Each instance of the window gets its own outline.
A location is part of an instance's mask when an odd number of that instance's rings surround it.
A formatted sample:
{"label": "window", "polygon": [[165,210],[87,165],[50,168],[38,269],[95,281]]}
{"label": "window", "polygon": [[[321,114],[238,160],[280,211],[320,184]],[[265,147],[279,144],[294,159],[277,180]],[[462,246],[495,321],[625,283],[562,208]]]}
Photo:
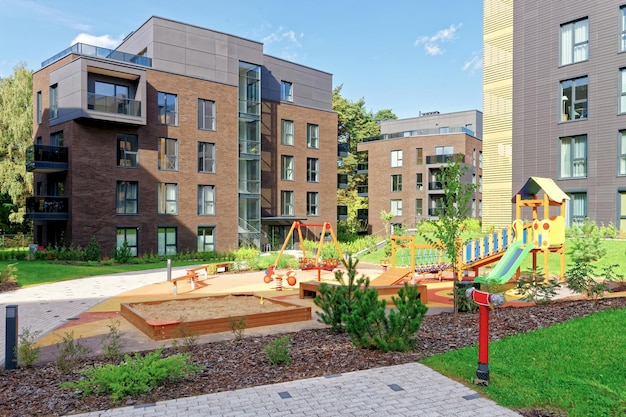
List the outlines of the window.
{"label": "window", "polygon": [[483,167],[483,152],[481,151],[479,151],[479,168],[482,169]]}
{"label": "window", "polygon": [[626,232],[626,191],[619,191],[619,227],[620,235],[621,235]]}
{"label": "window", "polygon": [[116,246],[117,249],[123,248],[125,242],[130,251],[132,256],[138,256],[138,228],[134,227],[117,227]]}
{"label": "window", "polygon": [[294,181],[294,157],[289,155],[281,155],[281,176],[282,180]]}
{"label": "window", "polygon": [[395,216],[401,216],[402,214],[402,200],[400,199],[395,199],[391,200],[391,213]]}
{"label": "window", "polygon": [[177,110],[177,95],[168,93],[158,92],[158,123],[160,124],[176,126],[178,125]]}
{"label": "window", "polygon": [[58,117],[58,86],[59,85],[55,84],[51,86],[50,85],[49,96],[50,94],[49,100],[50,104],[49,109],[49,119],[54,119]]}
{"label": "window", "polygon": [[175,255],[177,252],[177,227],[159,227],[157,231],[158,251],[158,255]]}
{"label": "window", "polygon": [[400,174],[394,174],[396,175],[391,175],[391,191],[394,192],[398,192],[402,191],[402,175]]}
{"label": "window", "polygon": [[422,165],[423,163],[423,148],[416,148],[416,164],[418,165]]}
{"label": "window", "polygon": [[561,56],[560,59],[560,65],[566,65],[587,60],[588,56],[589,31],[587,18],[568,23],[561,26],[560,47]]}
{"label": "window", "polygon": [[198,145],[198,172],[205,173],[215,173],[215,143],[199,142]]}
{"label": "window", "polygon": [[436,147],[435,148],[435,154],[438,156],[448,155],[452,155],[454,152],[454,147],[452,146],[438,146]]}
{"label": "window", "polygon": [[619,37],[620,45],[619,50],[622,51],[626,51],[626,6],[622,6],[620,9],[620,22],[619,31],[620,29]]}
{"label": "window", "polygon": [[211,185],[198,185],[198,215],[215,215],[215,186]]}
{"label": "window", "polygon": [[166,138],[159,138],[158,153],[158,170],[167,170],[178,171],[178,142],[176,139]]}
{"label": "window", "polygon": [[416,191],[423,191],[423,174],[421,173],[417,173],[416,176]]}
{"label": "window", "polygon": [[63,147],[64,145],[64,136],[63,131],[58,131],[60,132],[55,132],[50,135],[50,145],[53,146]]}
{"label": "window", "polygon": [[626,69],[620,69],[620,74],[619,79],[620,77],[619,86],[619,113],[626,113]]}
{"label": "window", "polygon": [[317,158],[307,158],[307,182],[319,182],[319,159]]}
{"label": "window", "polygon": [[576,192],[574,193],[568,193],[570,200],[567,204],[566,219],[566,225],[570,227],[575,224],[581,225],[587,216],[587,192]]}
{"label": "window", "polygon": [[294,215],[294,191],[281,191],[281,215]]}
{"label": "window", "polygon": [[138,135],[119,133],[117,135],[117,166],[122,167],[138,167]]}
{"label": "window", "polygon": [[587,139],[585,135],[570,137],[565,137],[560,139],[560,178],[583,178],[587,176],[586,164],[587,154]]}
{"label": "window", "polygon": [[474,199],[472,199],[471,208],[471,217],[476,217],[476,200]]}
{"label": "window", "polygon": [[565,121],[570,120],[585,119],[587,118],[588,102],[588,78],[586,77],[576,79],[563,81],[561,82],[562,120]]}
{"label": "window", "polygon": [[177,184],[173,183],[158,183],[158,214],[166,214],[177,215],[177,196],[178,192],[177,188]]}
{"label": "window", "polygon": [[307,124],[307,147],[319,149],[319,126],[316,124]]}
{"label": "window", "polygon": [[197,252],[215,252],[215,240],[214,236],[215,232],[215,226],[199,226],[197,233],[198,239],[198,243]]}
{"label": "window", "polygon": [[294,122],[290,120],[282,120],[281,123],[282,127],[281,132],[281,144],[285,145],[294,146]]}
{"label": "window", "polygon": [[478,217],[482,217],[482,200],[479,200],[478,203]]}
{"label": "window", "polygon": [[198,129],[203,130],[215,130],[215,102],[208,100],[198,99]]}
{"label": "window", "polygon": [[477,164],[477,151],[474,147],[473,152],[473,164],[476,168]]}
{"label": "window", "polygon": [[37,124],[41,124],[42,122],[42,114],[43,110],[42,105],[42,92],[38,90],[36,97],[36,116]]}
{"label": "window", "polygon": [[293,102],[293,86],[291,82],[283,81],[281,81],[281,100],[284,101]]}
{"label": "window", "polygon": [[319,202],[319,193],[317,192],[307,192],[307,215],[310,216],[318,216],[319,214],[318,210]]}
{"label": "window", "polygon": [[117,195],[116,214],[138,214],[138,182],[132,181],[117,181]]}
{"label": "window", "polygon": [[478,182],[478,191],[482,193],[482,175],[479,175]]}
{"label": "window", "polygon": [[626,130],[619,132],[618,142],[618,159],[619,157],[618,166],[618,175],[626,175]]}
{"label": "window", "polygon": [[402,150],[393,150],[395,151],[391,151],[391,167],[402,167]]}
{"label": "window", "polygon": [[422,217],[423,215],[423,201],[421,198],[415,200],[415,216],[418,217]]}
{"label": "window", "polygon": [[110,113],[125,114],[131,114],[129,103],[129,87],[126,85],[120,85],[99,81],[94,81],[94,91],[88,93],[88,109],[93,110]]}

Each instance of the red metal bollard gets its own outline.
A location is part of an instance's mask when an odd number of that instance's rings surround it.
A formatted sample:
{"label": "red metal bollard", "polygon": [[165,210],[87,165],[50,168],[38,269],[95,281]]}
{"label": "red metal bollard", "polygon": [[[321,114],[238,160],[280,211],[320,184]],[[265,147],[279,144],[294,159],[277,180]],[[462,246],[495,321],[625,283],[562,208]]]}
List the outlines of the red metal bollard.
{"label": "red metal bollard", "polygon": [[479,305],[479,349],[478,366],[474,383],[480,385],[488,385],[490,380],[488,364],[489,321],[489,309],[491,305],[496,306],[504,304],[505,299],[503,294],[493,294],[478,290],[474,288],[470,288],[466,290],[466,296],[471,299]]}

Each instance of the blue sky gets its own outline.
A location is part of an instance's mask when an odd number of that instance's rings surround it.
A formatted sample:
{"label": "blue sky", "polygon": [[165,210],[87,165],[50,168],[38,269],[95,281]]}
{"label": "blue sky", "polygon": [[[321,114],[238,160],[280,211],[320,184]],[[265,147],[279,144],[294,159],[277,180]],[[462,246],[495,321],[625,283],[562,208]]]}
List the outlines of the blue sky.
{"label": "blue sky", "polygon": [[333,86],[343,85],[342,96],[352,101],[364,98],[367,110],[391,109],[399,118],[418,116],[419,112],[438,111],[443,113],[475,109],[482,110],[482,0],[451,1],[417,0],[390,0],[386,2],[366,0],[256,0],[199,1],[195,0],[124,0],[91,1],[65,0],[0,0],[0,77],[8,77],[19,62],[34,70],[40,69],[41,62],[76,42],[81,42],[114,48],[123,38],[153,15],[175,20],[262,42],[266,54],[285,59],[333,74]]}

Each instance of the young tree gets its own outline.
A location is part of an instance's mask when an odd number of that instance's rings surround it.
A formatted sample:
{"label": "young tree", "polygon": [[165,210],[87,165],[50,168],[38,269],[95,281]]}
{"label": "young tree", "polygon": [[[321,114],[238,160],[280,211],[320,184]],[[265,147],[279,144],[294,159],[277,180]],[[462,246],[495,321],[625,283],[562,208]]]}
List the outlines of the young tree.
{"label": "young tree", "polygon": [[454,275],[454,285],[453,289],[455,318],[457,313],[458,297],[456,286],[458,273],[457,256],[460,252],[464,243],[461,238],[463,222],[469,217],[471,207],[470,203],[477,186],[470,181],[463,179],[469,167],[461,163],[460,157],[452,157],[448,164],[440,167],[440,177],[444,193],[443,204],[437,211],[439,220],[434,223],[435,229],[432,235],[421,233],[430,244],[442,246],[451,264]]}
{"label": "young tree", "polygon": [[10,214],[10,221],[16,223],[23,223],[25,215],[25,197],[32,194],[32,174],[26,172],[25,156],[27,147],[32,143],[32,71],[21,64],[14,68],[13,75],[0,80],[0,193],[8,195],[17,209]]}

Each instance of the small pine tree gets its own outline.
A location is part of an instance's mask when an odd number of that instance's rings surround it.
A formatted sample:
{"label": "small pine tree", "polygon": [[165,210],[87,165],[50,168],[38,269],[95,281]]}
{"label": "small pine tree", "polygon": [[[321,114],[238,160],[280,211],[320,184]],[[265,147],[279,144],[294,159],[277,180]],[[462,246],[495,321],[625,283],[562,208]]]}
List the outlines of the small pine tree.
{"label": "small pine tree", "polygon": [[101,251],[100,245],[96,237],[92,236],[85,249],[84,253],[85,261],[98,261],[100,258],[100,249]]}

